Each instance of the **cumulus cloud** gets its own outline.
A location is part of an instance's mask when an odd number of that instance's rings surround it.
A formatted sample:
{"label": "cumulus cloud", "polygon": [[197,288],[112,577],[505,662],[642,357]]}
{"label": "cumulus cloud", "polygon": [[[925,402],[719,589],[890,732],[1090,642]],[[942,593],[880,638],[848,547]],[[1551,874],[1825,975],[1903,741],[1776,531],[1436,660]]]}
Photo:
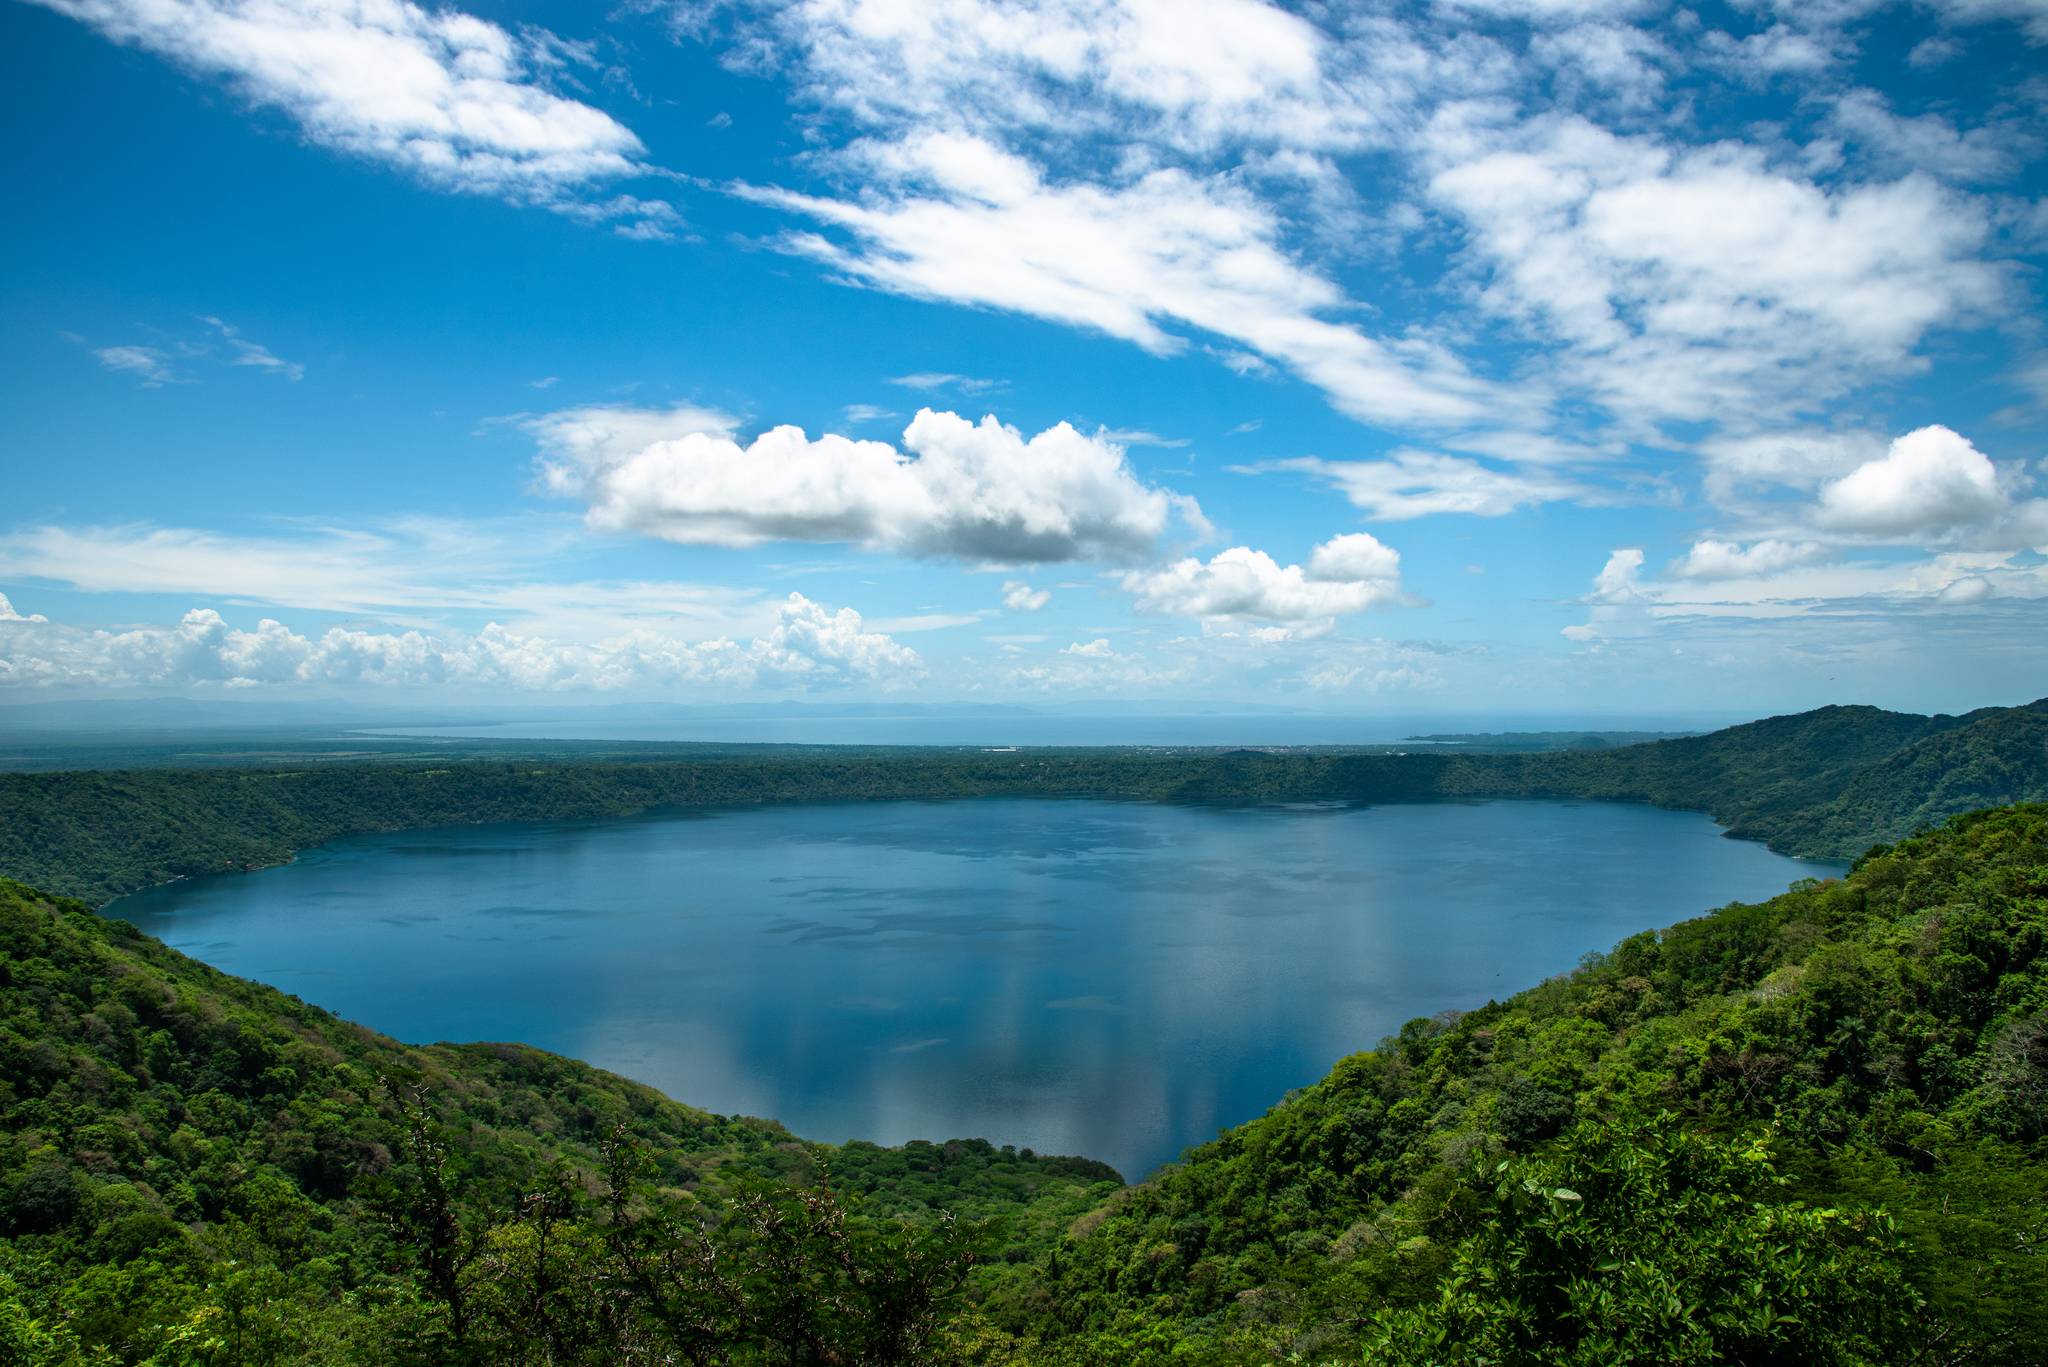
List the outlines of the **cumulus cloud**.
{"label": "cumulus cloud", "polygon": [[48,620],[40,614],[23,615],[18,612],[5,594],[0,594],[0,623],[43,623]]}
{"label": "cumulus cloud", "polygon": [[[1961,184],[1994,176],[2023,150],[2002,125],[1970,131],[1848,88],[1803,91],[1811,104],[1739,137],[1709,137],[1704,118],[1654,116],[1666,81],[1745,80],[1838,68],[1854,53],[1856,5],[1756,5],[1780,22],[1690,21],[1682,51],[1652,0],[1446,0],[1428,7],[1301,7],[1246,0],[1053,0],[1023,6],[996,0],[805,0],[785,6],[734,0],[711,11],[742,15],[744,61],[792,80],[815,109],[813,161],[833,190],[735,186],[738,193],[810,221],[779,244],[827,266],[833,278],[918,298],[1017,312],[1122,339],[1161,355],[1201,348],[1248,374],[1283,370],[1319,388],[1342,413],[1465,452],[1444,433],[1552,432],[1568,412],[1574,427],[1661,445],[1669,423],[1795,425],[1869,383],[1922,369],[1930,335],[1995,319],[2013,305],[1998,205]],[[1394,490],[1394,510],[1516,498],[1498,479],[1486,493],[1460,492]],[[1980,18],[2034,0],[1955,0]],[[1400,260],[1399,270],[1341,270],[1365,260]]]}
{"label": "cumulus cloud", "polygon": [[1599,642],[1610,635],[1638,630],[1643,616],[1643,603],[1647,596],[1640,576],[1647,556],[1642,548],[1619,548],[1612,551],[1594,580],[1590,591],[1581,601],[1591,605],[1588,622],[1564,626],[1560,633],[1567,639],[1583,643]]}
{"label": "cumulus cloud", "polygon": [[1002,585],[1002,602],[1008,610],[1020,612],[1037,612],[1049,604],[1051,596],[1049,591],[1036,589],[1026,582],[1011,580]]}
{"label": "cumulus cloud", "polygon": [[1977,575],[1965,575],[1954,580],[1937,594],[1937,601],[1948,606],[1970,606],[1984,602],[1993,595],[1993,586],[1987,578]]}
{"label": "cumulus cloud", "polygon": [[494,623],[477,633],[381,632],[336,627],[318,635],[301,634],[270,618],[251,631],[232,627],[211,608],[188,611],[175,626],[96,630],[54,626],[40,619],[0,615],[0,688],[62,687],[91,689],[366,685],[408,688],[553,692],[585,690],[654,692],[678,688],[807,690],[862,682],[891,688],[915,681],[924,668],[916,652],[865,626],[850,607],[835,611],[791,593],[766,635],[743,642],[727,638],[690,642],[642,630],[594,643],[575,643],[516,633]]}
{"label": "cumulus cloud", "polygon": [[1189,557],[1158,569],[1128,573],[1121,582],[1140,611],[1199,618],[1209,622],[1247,621],[1290,624],[1324,621],[1400,601],[1402,593],[1398,553],[1364,532],[1339,536],[1314,548],[1307,565],[1279,565],[1267,553],[1242,546],[1226,549],[1205,561]]}
{"label": "cumulus cloud", "polygon": [[600,109],[548,90],[542,78],[571,48],[538,30],[519,35],[458,10],[428,8],[395,0],[35,0],[112,38],[153,52],[204,76],[224,79],[249,103],[285,112],[310,141],[354,156],[391,165],[436,188],[553,207],[627,227],[661,226],[675,218],[673,207],[659,201],[594,201],[585,192],[593,185],[644,172],[643,146],[635,134]]}
{"label": "cumulus cloud", "polygon": [[1338,490],[1370,519],[1388,521],[1443,514],[1462,514],[1492,517],[1503,516],[1525,506],[1580,496],[1587,492],[1582,485],[1548,474],[1503,471],[1472,459],[1419,451],[1398,451],[1385,460],[1337,461],[1311,457],[1280,460],[1233,468],[1245,473],[1284,471],[1306,473]]}
{"label": "cumulus cloud", "polygon": [[743,446],[719,414],[602,409],[552,414],[528,424],[543,445],[543,477],[551,490],[586,501],[592,525],[694,543],[743,547],[773,540],[850,543],[908,554],[1001,563],[1137,559],[1152,549],[1176,516],[1198,530],[1207,529],[1193,500],[1140,482],[1118,445],[1061,423],[1030,438],[988,416],[977,424],[952,413],[922,409],[903,432],[903,447],[830,435],[813,439],[794,426],[771,428]]}
{"label": "cumulus cloud", "polygon": [[1993,463],[1965,438],[1946,427],[1935,425],[1916,430],[1895,440],[1883,457],[1866,462],[1821,490],[1815,521],[1826,529],[1878,537],[1929,536],[1984,523],[2007,511],[2009,502]]}
{"label": "cumulus cloud", "polygon": [[1638,581],[1640,572],[1645,561],[1645,552],[1639,548],[1621,548],[1613,551],[1594,581],[1593,589],[1588,601],[1606,604],[1629,602],[1640,596]]}
{"label": "cumulus cloud", "polygon": [[1684,557],[1672,565],[1670,572],[1675,578],[1716,580],[1755,577],[1810,563],[1826,555],[1826,548],[1811,542],[1790,542],[1768,537],[1747,545],[1713,538],[1696,541]]}

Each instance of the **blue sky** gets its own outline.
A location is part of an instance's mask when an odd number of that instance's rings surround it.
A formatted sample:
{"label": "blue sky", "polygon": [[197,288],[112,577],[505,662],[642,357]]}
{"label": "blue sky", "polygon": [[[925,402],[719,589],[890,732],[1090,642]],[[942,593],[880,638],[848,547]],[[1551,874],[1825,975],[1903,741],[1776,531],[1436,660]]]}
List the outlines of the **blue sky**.
{"label": "blue sky", "polygon": [[871,0],[438,8],[372,0],[8,0],[0,302],[0,701],[129,694],[413,700],[839,698],[1253,701],[1335,711],[1771,712],[1841,700],[1947,711],[2048,694],[2048,344],[2040,325],[2048,7],[2042,0],[1756,0],[1682,8],[1646,0],[1478,0],[1281,7],[1250,0]]}

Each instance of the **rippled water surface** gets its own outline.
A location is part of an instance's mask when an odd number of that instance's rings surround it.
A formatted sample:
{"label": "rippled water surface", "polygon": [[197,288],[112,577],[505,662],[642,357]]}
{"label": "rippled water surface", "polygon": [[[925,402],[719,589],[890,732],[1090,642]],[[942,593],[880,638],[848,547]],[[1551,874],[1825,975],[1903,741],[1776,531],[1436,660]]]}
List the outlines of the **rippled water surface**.
{"label": "rippled water surface", "polygon": [[595,824],[496,826],[353,838],[308,852],[289,867],[178,883],[123,899],[110,910],[227,972],[259,979],[406,1040],[520,1040],[595,1062],[710,1110],[773,1116],[811,1139],[971,1137],[1103,1158],[1134,1178],[1268,1105],[1412,1017],[1506,996],[1633,932],[1838,871],[1723,838],[1705,817],[1618,804],[1527,802],[1256,810],[1041,800],[770,807]]}

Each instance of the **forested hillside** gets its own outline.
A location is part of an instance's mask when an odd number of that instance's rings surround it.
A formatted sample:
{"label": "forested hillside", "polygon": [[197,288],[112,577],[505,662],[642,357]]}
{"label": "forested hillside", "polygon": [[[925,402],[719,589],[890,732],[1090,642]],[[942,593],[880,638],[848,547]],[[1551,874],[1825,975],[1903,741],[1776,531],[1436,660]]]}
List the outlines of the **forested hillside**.
{"label": "forested hillside", "polygon": [[478,822],[615,818],[663,807],[809,801],[1037,796],[1238,803],[1317,800],[1380,802],[1539,796],[1630,800],[1705,811],[1737,834],[1806,857],[1851,859],[1874,840],[1895,840],[1956,812],[1999,803],[2048,799],[2048,708],[2040,703],[1955,717],[1921,717],[1864,707],[1835,707],[1733,727],[1710,735],[1599,750],[1514,753],[1189,752],[1112,749],[1015,752],[865,751],[844,756],[741,751],[690,761],[387,763],[183,770],[0,774],[0,875],[94,903],[171,878],[279,863],[303,848],[352,833]]}
{"label": "forested hillside", "polygon": [[1088,1217],[1042,1263],[1042,1281],[1009,1287],[972,1316],[984,1352],[1028,1362],[1721,1363],[2037,1363],[2048,1359],[2048,806],[1982,812],[1863,860],[1852,875],[1629,939],[1574,973],[1500,1003],[1412,1022],[1396,1036]]}
{"label": "forested hillside", "polygon": [[2048,1338],[2048,806],[1979,813],[1864,859],[1850,876],[1629,939],[1572,974],[1497,1004],[1419,1021],[1139,1188],[1122,1189],[1099,1165],[962,1144],[808,1146],[769,1123],[707,1115],[581,1065],[510,1044],[409,1049],[262,987],[225,977],[81,906],[0,884],[0,1359],[71,1364],[802,1363],[2039,1363]]}
{"label": "forested hillside", "polygon": [[894,1148],[804,1144],[770,1121],[709,1115],[582,1064],[513,1044],[409,1048],[256,984],[224,976],[87,907],[0,883],[0,1363],[273,1364],[896,1360],[927,1338],[979,1258],[998,1268],[1023,1262],[1119,1181],[1101,1164],[1002,1151],[976,1141]]}

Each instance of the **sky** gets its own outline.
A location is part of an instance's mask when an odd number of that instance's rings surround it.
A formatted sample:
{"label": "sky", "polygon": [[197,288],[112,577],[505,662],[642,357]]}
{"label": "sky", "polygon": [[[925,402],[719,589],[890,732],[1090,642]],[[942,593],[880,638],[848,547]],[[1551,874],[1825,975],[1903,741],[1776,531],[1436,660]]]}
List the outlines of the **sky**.
{"label": "sky", "polygon": [[0,0],[0,176],[0,703],[108,696],[495,702],[849,700],[1253,703],[1337,713],[1770,713],[1845,701],[1946,712],[2048,695],[2048,359],[2039,277],[2048,253],[2048,0],[1444,0],[1281,5],[1252,0],[636,0],[600,5],[379,0]]}

